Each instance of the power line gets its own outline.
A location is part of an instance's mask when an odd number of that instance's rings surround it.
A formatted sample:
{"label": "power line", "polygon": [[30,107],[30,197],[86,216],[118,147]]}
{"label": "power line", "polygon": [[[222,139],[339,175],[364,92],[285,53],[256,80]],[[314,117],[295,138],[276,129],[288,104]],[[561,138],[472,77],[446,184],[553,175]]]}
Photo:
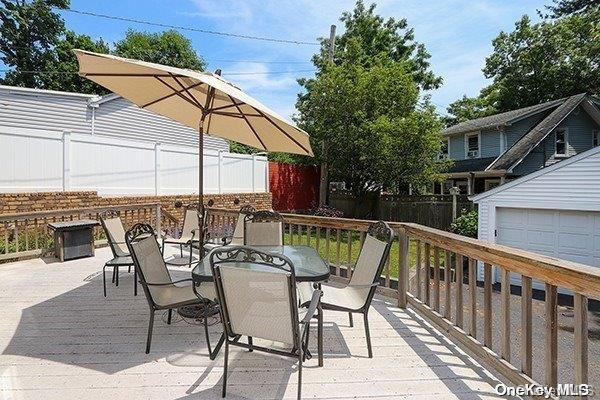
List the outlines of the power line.
{"label": "power line", "polygon": [[[233,71],[228,73],[224,72],[222,76],[231,76],[260,75],[283,74],[302,73],[309,72],[313,72],[317,71],[313,69],[307,70],[301,70],[279,71],[259,72],[255,72]],[[0,69],[0,73],[12,72],[26,74],[37,74],[41,75],[46,74],[76,75],[78,75],[78,72],[69,71],[53,70],[20,70],[4,69]]]}
{"label": "power line", "polygon": [[95,13],[87,11],[71,9],[60,9],[60,11],[108,19],[134,23],[172,29],[196,32],[207,34],[229,37],[262,41],[279,43],[283,43],[299,45],[305,45],[320,46],[320,43],[314,42],[292,40],[266,37],[225,32],[204,29],[180,26],[126,17],[114,16],[105,14]]}

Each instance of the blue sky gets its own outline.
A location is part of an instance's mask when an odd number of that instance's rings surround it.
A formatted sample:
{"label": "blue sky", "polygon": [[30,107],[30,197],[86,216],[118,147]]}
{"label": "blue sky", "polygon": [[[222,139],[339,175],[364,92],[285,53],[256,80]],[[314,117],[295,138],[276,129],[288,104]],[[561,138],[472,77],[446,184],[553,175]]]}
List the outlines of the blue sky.
{"label": "blue sky", "polygon": [[[485,58],[492,51],[491,41],[502,30],[509,31],[513,29],[514,23],[524,13],[537,20],[536,10],[542,8],[549,0],[464,1],[460,0],[421,1],[417,0],[377,0],[379,14],[387,17],[406,18],[415,31],[416,40],[424,43],[431,54],[432,70],[444,78],[444,86],[430,94],[441,113],[449,103],[465,94],[474,96],[487,83],[481,71]],[[150,0],[94,1],[84,0],[70,0],[72,9],[154,21],[169,24],[260,36],[274,37],[302,41],[313,41],[320,36],[328,36],[331,23],[342,27],[338,20],[343,10],[353,9],[354,1],[280,0],[174,0],[170,1]],[[205,58],[211,70],[221,68],[225,77],[287,118],[295,112],[294,104],[300,88],[296,82],[297,77],[310,76],[312,72],[301,72],[314,69],[309,59],[318,47],[307,45],[282,44],[224,37],[194,32],[184,31],[185,35],[191,39],[197,52]],[[128,28],[159,32],[161,28],[63,12],[67,27],[81,33],[113,43],[123,37]],[[252,72],[254,75],[234,75],[240,72]]]}

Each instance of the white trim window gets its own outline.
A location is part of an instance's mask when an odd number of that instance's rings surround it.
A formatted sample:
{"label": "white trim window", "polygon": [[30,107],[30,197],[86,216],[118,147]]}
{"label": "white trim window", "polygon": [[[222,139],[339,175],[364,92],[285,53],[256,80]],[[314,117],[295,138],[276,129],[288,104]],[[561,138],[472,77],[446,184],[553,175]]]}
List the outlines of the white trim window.
{"label": "white trim window", "polygon": [[507,147],[506,133],[503,131],[501,132],[500,133],[500,139],[499,137],[500,143],[500,152],[501,154],[505,152]]}
{"label": "white trim window", "polygon": [[440,150],[437,156],[437,160],[440,161],[445,160],[449,158],[449,149],[450,139],[448,138],[444,138],[446,139],[442,139],[442,143],[440,149]]}
{"label": "white trim window", "polygon": [[560,157],[566,157],[568,154],[568,134],[567,129],[563,128],[558,128],[555,132],[555,156]]}
{"label": "white trim window", "polygon": [[592,133],[592,147],[597,147],[599,144],[600,146],[600,130],[593,130]]}
{"label": "white trim window", "polygon": [[480,146],[481,142],[480,133],[474,133],[470,134],[465,134],[465,158],[478,158],[481,152]]}

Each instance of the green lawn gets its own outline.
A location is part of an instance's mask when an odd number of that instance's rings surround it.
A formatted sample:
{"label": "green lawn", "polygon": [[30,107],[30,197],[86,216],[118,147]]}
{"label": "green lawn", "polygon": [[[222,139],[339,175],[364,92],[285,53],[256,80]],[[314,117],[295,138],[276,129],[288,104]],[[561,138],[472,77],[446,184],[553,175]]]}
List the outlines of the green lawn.
{"label": "green lawn", "polygon": [[[340,235],[340,246],[339,261],[340,265],[344,266],[356,263],[361,246],[360,233],[343,231]],[[338,244],[337,239],[337,233],[335,229],[331,229],[329,240],[329,257],[327,254],[326,241],[326,229],[321,229],[318,249],[322,258],[334,265],[338,265],[337,248]],[[309,245],[317,250],[317,240],[315,230],[311,231],[310,242],[307,242],[307,237],[306,232],[303,228],[301,235],[294,229],[293,236],[293,243],[290,239],[290,234],[286,231],[284,238],[285,244],[298,244]],[[396,278],[398,276],[399,244],[396,239],[391,248],[389,264],[389,271],[390,277]],[[412,240],[409,247],[410,268],[414,268],[416,264],[416,243]],[[348,235],[351,235],[351,246],[350,257],[348,257]],[[386,275],[386,267],[382,275]]]}

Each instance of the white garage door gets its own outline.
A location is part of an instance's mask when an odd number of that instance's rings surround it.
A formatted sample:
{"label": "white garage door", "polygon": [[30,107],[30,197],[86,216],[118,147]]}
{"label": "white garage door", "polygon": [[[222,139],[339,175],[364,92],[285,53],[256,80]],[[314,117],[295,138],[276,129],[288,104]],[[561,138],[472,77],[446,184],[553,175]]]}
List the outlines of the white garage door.
{"label": "white garage door", "polygon": [[[498,208],[496,212],[496,225],[497,243],[530,251],[541,254],[594,266],[600,267],[600,212],[506,208]],[[513,284],[520,284],[520,277],[513,275]],[[539,283],[533,287],[542,288]]]}

